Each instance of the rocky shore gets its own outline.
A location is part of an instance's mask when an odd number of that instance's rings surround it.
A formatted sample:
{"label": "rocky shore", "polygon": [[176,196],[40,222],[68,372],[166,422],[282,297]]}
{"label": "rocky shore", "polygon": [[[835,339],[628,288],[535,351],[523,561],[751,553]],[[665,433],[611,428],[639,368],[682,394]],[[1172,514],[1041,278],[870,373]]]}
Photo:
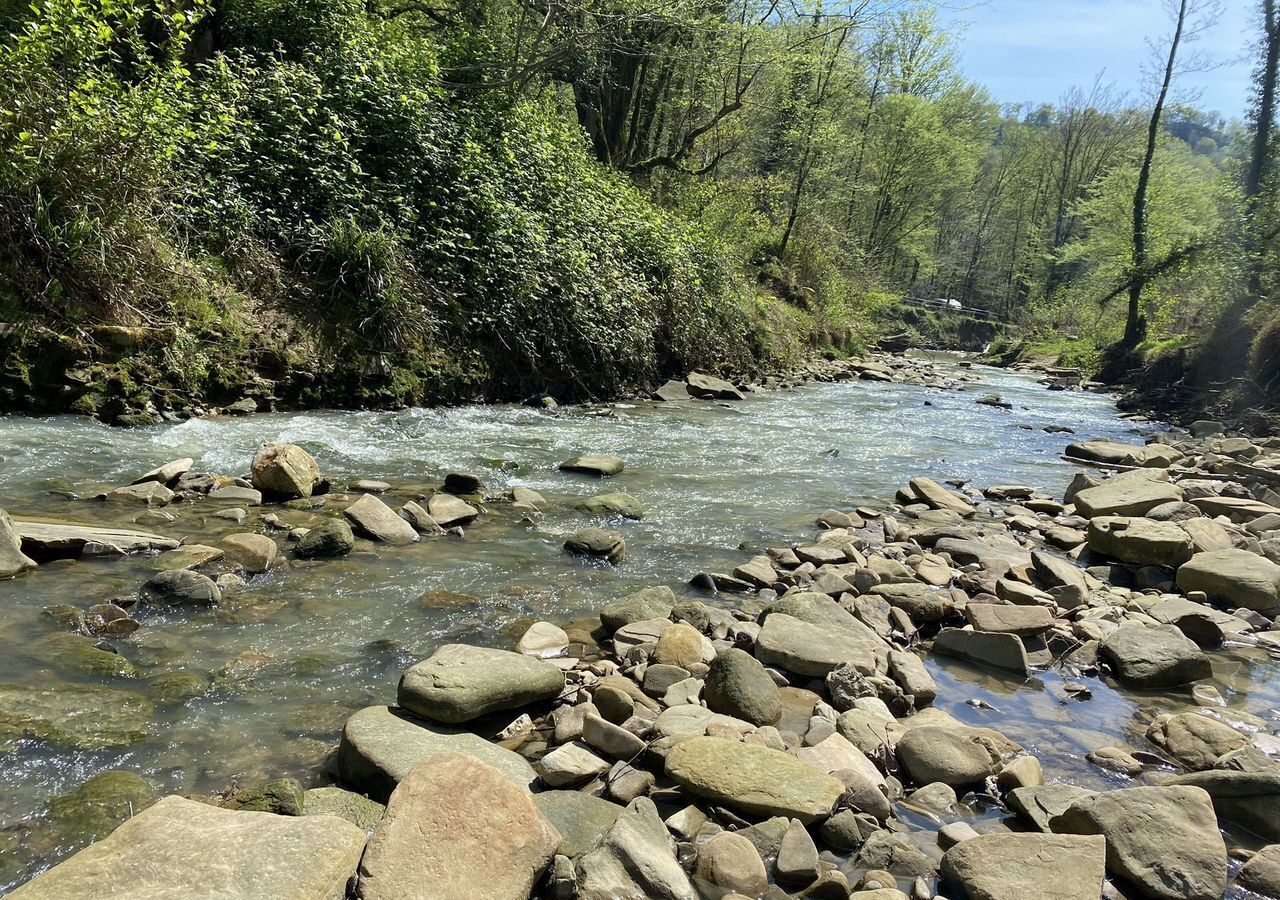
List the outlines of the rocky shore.
{"label": "rocky shore", "polygon": [[[61,799],[98,841],[10,894],[16,898],[558,898],[822,898],[991,900],[1280,896],[1280,749],[1274,722],[1229,705],[1207,681],[1224,647],[1280,652],[1280,441],[1224,435],[1218,423],[1204,422],[1136,445],[1082,439],[1063,449],[1082,468],[1062,498],[1020,484],[942,484],[922,476],[900,486],[892,506],[815,510],[814,526],[787,545],[754,547],[729,571],[689,572],[686,590],[657,586],[607,599],[595,619],[535,622],[505,645],[444,644],[402,672],[395,695],[352,714],[312,786],[286,779],[212,796],[152,798],[135,773],[104,772]],[[154,554],[157,572],[119,602],[54,611],[65,629],[52,637],[82,671],[117,675],[131,663],[119,650],[145,625],[149,608],[225,607],[254,573],[334,564],[364,541],[385,551],[467,530],[485,515],[538,519],[549,500],[523,487],[498,497],[476,473],[451,472],[435,490],[392,506],[395,485],[364,480],[339,488],[299,446],[261,447],[246,478],[194,473],[192,459],[175,460],[95,499],[138,511],[128,529],[0,517],[0,577],[41,578],[44,564],[86,556]],[[925,663],[937,655],[1017,679],[1051,672],[1063,679],[1064,700],[1085,715],[1100,682],[1159,696],[1170,711],[1150,721],[1143,746],[1093,745],[1087,761],[1108,779],[1109,791],[1077,786],[1001,730],[999,709],[974,726],[939,708],[944,690]],[[150,719],[149,697],[112,686],[58,694],[0,686],[0,735],[89,747],[129,746]],[[617,525],[568,534],[563,552],[605,568],[626,559],[628,520],[644,516],[643,504],[626,492],[626,460],[592,453],[563,460],[565,478],[600,478],[601,492],[579,502]],[[965,383],[915,361],[890,358],[815,364],[808,378],[898,381],[946,389]],[[212,547],[164,535],[167,508],[204,505],[249,526]],[[660,389],[666,402],[733,402],[751,388],[696,374]],[[312,528],[289,527],[283,516],[300,509],[319,517]]]}

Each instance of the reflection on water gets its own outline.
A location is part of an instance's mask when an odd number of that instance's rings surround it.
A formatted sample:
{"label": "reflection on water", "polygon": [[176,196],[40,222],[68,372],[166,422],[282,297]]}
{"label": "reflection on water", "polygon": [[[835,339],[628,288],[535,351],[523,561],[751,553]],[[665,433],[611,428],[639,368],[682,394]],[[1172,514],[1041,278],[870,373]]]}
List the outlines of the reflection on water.
{"label": "reflection on water", "polygon": [[[524,484],[549,499],[545,519],[530,525],[506,504],[494,503],[463,538],[433,539],[407,548],[361,549],[342,561],[281,569],[254,579],[226,610],[142,611],[143,629],[114,643],[141,673],[114,685],[148,692],[147,679],[167,672],[191,672],[213,685],[203,697],[158,705],[146,740],[121,750],[72,751],[28,741],[4,756],[6,788],[0,801],[0,890],[27,879],[37,866],[68,850],[35,829],[47,800],[105,769],[135,770],[163,791],[206,792],[289,774],[312,779],[350,710],[391,699],[400,670],[446,639],[511,644],[517,623],[535,618],[570,619],[647,583],[680,586],[696,571],[732,567],[748,551],[811,533],[815,514],[826,508],[875,503],[917,474],[990,483],[1028,483],[1059,494],[1075,470],[1058,459],[1065,437],[1044,432],[1045,425],[1069,425],[1085,436],[1134,437],[1105,398],[1045,391],[1024,375],[977,368],[984,381],[968,393],[860,382],[757,395],[733,406],[640,404],[549,412],[509,406],[391,412],[316,412],[198,421],[131,431],[113,430],[79,418],[0,419],[0,506],[14,513],[99,522],[131,522],[140,510],[67,498],[125,482],[170,458],[193,456],[197,471],[242,475],[261,441],[292,441],[309,449],[338,487],[355,478],[378,478],[397,486],[388,499],[394,506],[455,468],[480,472],[495,491]],[[1140,746],[1146,721],[1159,710],[1189,702],[1123,695],[1095,682],[1091,702],[1069,700],[1054,673],[1020,684],[937,659],[929,663],[942,691],[937,704],[967,722],[996,726],[1040,755],[1048,777],[1099,786],[1114,782],[1082,761],[1083,752],[1107,742]],[[132,593],[151,571],[151,559],[55,563],[0,588],[0,684],[43,685],[77,681],[41,642],[58,627],[43,611],[58,604],[89,605]],[[630,546],[626,561],[616,569],[577,563],[560,552],[564,534],[586,524],[571,499],[601,490],[601,482],[557,471],[558,462],[584,452],[620,454],[628,468],[605,489],[631,492],[650,510],[644,522],[621,524]],[[1273,702],[1271,662],[1219,655],[1219,687],[1229,700],[1264,715]],[[211,545],[246,527],[209,515],[219,507],[208,501],[169,509],[177,518],[152,530]],[[313,525],[316,513],[273,508],[288,525]],[[1009,413],[973,402],[992,391],[1015,404]],[[471,595],[449,604],[420,602],[432,589]],[[969,698],[985,699],[1000,712],[966,706]]]}

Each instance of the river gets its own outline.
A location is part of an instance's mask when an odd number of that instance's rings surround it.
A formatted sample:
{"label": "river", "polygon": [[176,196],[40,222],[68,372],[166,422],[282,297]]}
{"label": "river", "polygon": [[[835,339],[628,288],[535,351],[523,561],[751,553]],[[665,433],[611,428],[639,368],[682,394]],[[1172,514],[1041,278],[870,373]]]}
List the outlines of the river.
{"label": "river", "polygon": [[[181,669],[211,678],[208,693],[181,703],[160,705],[144,741],[124,748],[88,751],[23,740],[3,755],[5,791],[0,792],[0,828],[5,836],[0,894],[76,848],[40,826],[47,801],[104,769],[139,772],[161,792],[205,793],[291,774],[310,785],[351,710],[393,700],[398,673],[448,639],[510,646],[522,621],[572,619],[646,584],[665,584],[708,601],[683,585],[696,571],[728,571],[753,551],[810,536],[819,511],[891,502],[895,489],[917,474],[989,484],[1026,483],[1059,496],[1076,469],[1058,458],[1069,436],[1045,432],[1045,425],[1067,425],[1082,436],[1135,440],[1137,432],[1105,396],[1045,390],[1029,375],[975,366],[982,382],[960,393],[867,382],[810,385],[795,390],[755,394],[733,405],[638,403],[550,410],[501,405],[381,412],[324,411],[199,420],[134,430],[111,429],[83,418],[0,418],[0,506],[19,516],[130,523],[140,509],[82,499],[176,457],[195,457],[195,471],[241,475],[262,441],[292,441],[312,452],[337,489],[360,477],[393,483],[393,506],[456,469],[477,472],[495,492],[523,484],[548,497],[546,517],[530,524],[508,505],[494,502],[464,537],[433,538],[405,548],[362,548],[343,560],[305,567],[282,567],[253,579],[232,610],[140,611],[141,631],[114,644],[142,673],[121,686],[145,692],[148,676]],[[1050,779],[1108,783],[1081,759],[1085,751],[1111,741],[1140,747],[1145,721],[1167,701],[1121,694],[1093,679],[1091,702],[1071,702],[1052,672],[1023,684],[931,657],[928,664],[942,691],[937,705],[968,721],[994,725],[1038,754]],[[37,686],[76,680],[41,656],[39,642],[58,628],[43,611],[57,604],[89,605],[134,593],[151,572],[151,559],[133,558],[56,563],[0,586],[0,683]],[[588,524],[569,500],[601,491],[601,482],[557,471],[558,463],[579,453],[612,453],[626,459],[626,471],[605,487],[637,496],[650,511],[644,521],[623,524],[629,555],[618,568],[577,562],[561,551],[564,535]],[[1275,669],[1265,658],[1217,653],[1215,683],[1231,703],[1265,714]],[[255,509],[245,527],[210,515],[219,505],[206,501],[170,508],[177,520],[148,529],[208,545],[255,524]],[[472,595],[474,602],[448,608],[419,600],[429,590]],[[974,402],[991,391],[1014,404],[1010,412]],[[288,524],[308,525],[314,513],[278,509]],[[964,701],[981,698],[997,709],[976,709]]]}

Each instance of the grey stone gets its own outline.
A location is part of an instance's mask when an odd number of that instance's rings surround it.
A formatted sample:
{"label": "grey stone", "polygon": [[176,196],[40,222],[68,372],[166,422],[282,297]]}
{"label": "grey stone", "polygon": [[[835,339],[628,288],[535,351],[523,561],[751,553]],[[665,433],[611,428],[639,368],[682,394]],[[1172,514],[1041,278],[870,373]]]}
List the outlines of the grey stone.
{"label": "grey stone", "polygon": [[375,540],[395,545],[405,545],[415,542],[419,539],[417,531],[379,498],[371,494],[365,494],[344,510],[344,514],[360,532]]}
{"label": "grey stone", "polygon": [[343,900],[367,842],[363,830],[336,817],[291,817],[259,812],[233,811],[172,795],[136,815],[106,837],[9,894],[17,900],[202,900],[213,897],[229,900]]}
{"label": "grey stone", "polygon": [[782,716],[782,703],[777,687],[760,662],[742,650],[731,648],[720,652],[710,665],[704,689],[704,698],[709,709],[759,725],[774,725]]}
{"label": "grey stone", "polygon": [[1221,900],[1227,886],[1227,851],[1207,792],[1187,785],[1131,788],[1095,794],[1076,800],[1065,812],[1051,820],[1052,828],[1058,833],[1097,834],[1106,836],[1108,871],[1136,887],[1142,896],[1164,900]]}
{"label": "grey stone", "polygon": [[958,887],[966,900],[1025,900],[1033,897],[1039,900],[1097,900],[1102,892],[1105,874],[1106,840],[1100,836],[1033,834],[987,834],[960,842],[947,851],[942,860],[941,870],[944,880]]}
{"label": "grey stone", "polygon": [[694,794],[758,816],[786,815],[807,823],[830,815],[845,789],[841,782],[786,753],[758,745],[747,744],[719,737],[693,737],[677,744],[668,752],[665,765],[666,774]]}
{"label": "grey stone", "polygon": [[429,897],[433,900],[468,900],[481,896],[495,900],[526,900],[556,851],[562,836],[539,810],[528,793],[510,782],[503,773],[468,755],[446,754],[418,762],[390,797],[385,816],[373,834],[360,865],[359,900],[405,900]]}
{"label": "grey stone", "polygon": [[1143,689],[1158,689],[1178,686],[1212,676],[1211,662],[1200,649],[1174,626],[1149,627],[1138,624],[1124,625],[1107,635],[1100,646],[1100,655],[1112,666],[1117,678],[1127,685]]}
{"label": "grey stone", "polygon": [[420,716],[450,724],[466,722],[492,712],[518,708],[533,703],[555,699],[564,690],[564,674],[554,664],[517,653],[462,644],[448,644],[440,647],[430,657],[407,670],[401,678],[397,696],[400,706]]}
{"label": "grey stone", "polygon": [[464,753],[500,770],[517,785],[527,790],[537,777],[532,766],[520,755],[471,733],[416,720],[382,705],[357,710],[345,723],[337,755],[337,768],[341,782],[378,800],[385,800],[414,766],[425,759],[445,754]]}

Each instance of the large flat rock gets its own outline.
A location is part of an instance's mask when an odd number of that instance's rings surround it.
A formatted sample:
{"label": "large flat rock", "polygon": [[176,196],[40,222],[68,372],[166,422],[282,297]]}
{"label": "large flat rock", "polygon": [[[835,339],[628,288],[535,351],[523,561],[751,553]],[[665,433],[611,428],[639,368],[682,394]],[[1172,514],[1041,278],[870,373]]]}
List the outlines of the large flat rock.
{"label": "large flat rock", "polygon": [[1106,840],[1100,836],[1036,834],[987,834],[964,841],[950,848],[943,857],[941,869],[944,880],[959,888],[966,900],[1026,900],[1033,897],[1039,900],[1096,900],[1101,894],[1105,872]]}
{"label": "large flat rock", "polygon": [[337,759],[339,776],[346,785],[384,801],[404,777],[422,760],[445,754],[462,754],[471,756],[501,771],[516,784],[527,790],[537,777],[533,768],[524,758],[512,751],[470,733],[416,720],[383,706],[372,706],[354,713],[345,723]]}
{"label": "large flat rock", "polygon": [[229,810],[171,795],[124,823],[110,835],[8,895],[15,900],[285,900],[343,900],[365,846],[365,832],[345,820],[329,816],[288,817],[270,813]]}
{"label": "large flat rock", "polygon": [[665,763],[666,774],[694,794],[759,817],[788,816],[808,823],[830,815],[845,789],[842,782],[785,752],[723,738],[703,736],[682,741],[670,750]]}
{"label": "large flat rock", "polygon": [[23,552],[38,559],[55,558],[72,558],[83,556],[124,555],[137,552],[175,549],[180,545],[180,541],[151,533],[111,527],[14,519],[14,524],[21,539]]}
{"label": "large flat rock", "polygon": [[1182,500],[1183,491],[1172,483],[1141,478],[1115,478],[1079,492],[1073,501],[1079,514],[1087,518],[1102,516],[1142,516],[1150,510],[1162,504]]}
{"label": "large flat rock", "polygon": [[773,613],[766,618],[755,646],[755,656],[765,665],[776,665],[798,674],[821,677],[847,662],[866,674],[876,670],[877,644],[885,650],[883,643],[876,637],[874,645],[867,637],[837,626],[813,624],[785,614]]}
{"label": "large flat rock", "polygon": [[32,738],[67,747],[95,750],[126,746],[145,740],[146,731],[154,716],[154,706],[142,694],[112,688],[84,685],[54,685],[42,688],[0,683],[0,749],[6,743],[24,738]]}
{"label": "large flat rock", "polygon": [[1227,852],[1208,793],[1196,786],[1139,787],[1093,794],[1079,799],[1050,823],[1056,833],[1099,834],[1107,838],[1107,870],[1136,887],[1140,896],[1162,900],[1221,900],[1227,886]]}
{"label": "large flat rock", "polygon": [[1177,585],[1183,592],[1202,591],[1212,599],[1231,606],[1257,610],[1270,609],[1280,605],[1280,566],[1265,557],[1243,550],[1229,549],[1197,553],[1177,571]]}
{"label": "large flat rock", "polygon": [[401,679],[398,691],[398,704],[414,713],[436,721],[452,724],[466,722],[492,712],[519,708],[528,704],[555,699],[564,689],[564,676],[561,670],[551,663],[514,652],[461,644],[449,644],[439,647],[430,657],[407,670]]}
{"label": "large flat rock", "polygon": [[397,787],[361,861],[358,894],[361,900],[466,900],[483,897],[493,900],[526,900],[561,843],[561,835],[542,814],[528,793],[510,782],[503,773],[469,756],[447,753],[419,763]]}
{"label": "large flat rock", "polygon": [[1151,627],[1135,623],[1122,626],[1106,636],[1100,647],[1100,654],[1111,666],[1116,677],[1126,685],[1142,689],[1154,689],[1174,687],[1212,676],[1210,659],[1174,625]]}

